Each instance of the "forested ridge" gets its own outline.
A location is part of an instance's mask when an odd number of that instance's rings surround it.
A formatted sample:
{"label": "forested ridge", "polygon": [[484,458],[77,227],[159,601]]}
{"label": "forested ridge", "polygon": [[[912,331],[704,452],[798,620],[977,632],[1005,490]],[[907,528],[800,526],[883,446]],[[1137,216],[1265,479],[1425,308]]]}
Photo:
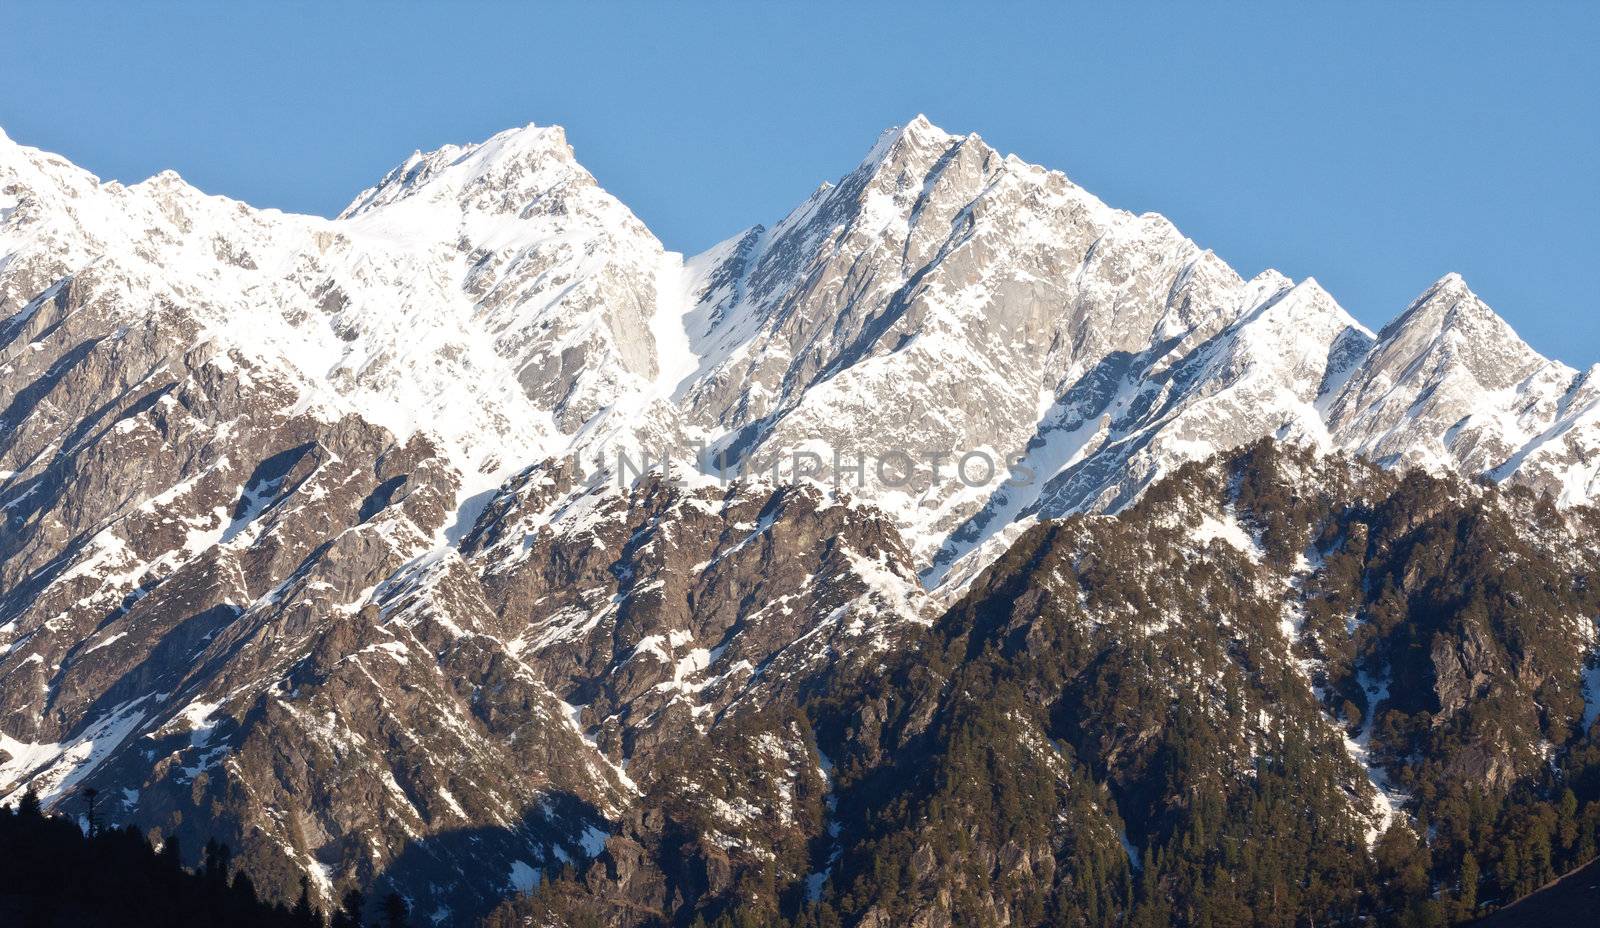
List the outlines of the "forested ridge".
{"label": "forested ridge", "polygon": [[[1122,514],[1043,521],[1024,534],[941,616],[866,660],[840,661],[809,679],[788,703],[734,704],[719,724],[679,744],[614,826],[597,857],[542,869],[532,892],[515,895],[488,917],[489,928],[886,928],[1126,926],[1443,926],[1472,923],[1595,859],[1600,845],[1600,714],[1583,681],[1597,638],[1600,515],[1586,508],[1563,513],[1534,493],[1320,457],[1265,442],[1223,459],[1185,466]],[[207,846],[187,870],[175,840],[157,850],[132,827],[93,834],[28,802],[0,818],[8,859],[0,905],[17,924],[154,924],[320,925],[308,890],[298,907],[264,905],[218,843]],[[399,896],[372,904],[351,893],[331,916],[334,926],[407,923]]]}
{"label": "forested ridge", "polygon": [[[1467,923],[1594,859],[1600,838],[1600,725],[1588,725],[1582,678],[1600,610],[1591,510],[1562,515],[1537,495],[1415,473],[1404,476],[1263,443],[1220,463],[1187,466],[1118,518],[1082,517],[1040,524],[1018,541],[948,614],[871,674],[833,680],[792,715],[751,713],[745,740],[792,729],[828,772],[790,823],[767,822],[768,841],[714,835],[692,812],[665,807],[631,825],[630,844],[658,862],[683,903],[669,912],[627,906],[638,868],[610,847],[594,864],[548,873],[539,891],[497,912],[493,925],[856,926],[1301,926],[1355,924],[1438,926]],[[734,763],[721,804],[747,796]],[[732,763],[722,746],[696,762]]]}

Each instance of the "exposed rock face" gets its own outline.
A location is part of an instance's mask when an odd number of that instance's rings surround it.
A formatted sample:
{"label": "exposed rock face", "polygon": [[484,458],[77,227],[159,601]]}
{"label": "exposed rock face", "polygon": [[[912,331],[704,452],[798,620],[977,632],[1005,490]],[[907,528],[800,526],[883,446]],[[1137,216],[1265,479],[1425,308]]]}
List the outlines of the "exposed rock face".
{"label": "exposed rock face", "polygon": [[[822,189],[772,228],[756,227],[690,261],[698,303],[687,320],[700,371],[677,387],[678,404],[720,450],[754,460],[796,448],[816,449],[826,466],[904,449],[918,460],[917,476],[902,488],[868,476],[866,494],[901,523],[930,583],[969,577],[1037,517],[1119,509],[1178,464],[1269,437],[1363,454],[1388,465],[1420,465],[1527,483],[1573,504],[1588,501],[1594,477],[1592,379],[1538,356],[1453,275],[1446,276],[1377,337],[1350,318],[1313,279],[1296,284],[1269,270],[1248,282],[1159,217],[1111,209],[1061,175],[1001,155],[976,137],[946,134],[920,118],[884,136],[857,170]],[[968,487],[955,474],[956,459],[970,451],[1019,466],[1027,481]]]}
{"label": "exposed rock face", "polygon": [[1330,426],[1342,445],[1384,463],[1405,462],[1475,474],[1498,468],[1566,412],[1568,394],[1578,383],[1575,372],[1536,354],[1455,275],[1448,275],[1423,294],[1405,313],[1383,329],[1364,363],[1329,405]]}
{"label": "exposed rock face", "polygon": [[[711,730],[687,778],[665,769],[599,860],[501,912],[502,924],[666,924],[727,915],[733,925],[793,912],[794,924],[888,925],[1203,924],[1200,913],[1290,911],[1299,919],[1378,919],[1390,904],[1372,890],[1386,881],[1384,850],[1411,813],[1434,824],[1440,858],[1456,853],[1476,815],[1462,797],[1505,802],[1510,788],[1593,759],[1600,727],[1579,696],[1600,602],[1586,580],[1600,565],[1592,544],[1593,510],[1561,516],[1544,501],[1414,472],[1405,476],[1264,441],[1235,455],[1181,468],[1116,518],[1080,516],[1038,524],[970,585],[965,597],[929,627],[916,626],[873,673],[836,675],[802,703],[803,713],[751,713]],[[1308,873],[1305,893],[1289,890],[1283,872]],[[1232,847],[1240,857],[1229,869],[1206,870]]]}
{"label": "exposed rock face", "polygon": [[[1241,277],[1159,217],[1114,211],[1065,178],[919,120],[883,136],[860,166],[770,228],[756,227],[685,263],[576,163],[560,129],[529,127],[408,159],[333,220],[264,211],[197,191],[171,172],[125,187],[0,136],[0,794],[34,788],[58,806],[91,781],[116,801],[115,818],[186,840],[227,839],[271,893],[293,896],[303,873],[324,901],[345,885],[400,886],[424,915],[462,919],[570,861],[591,891],[673,914],[734,893],[789,894],[842,846],[824,821],[837,794],[821,740],[878,770],[931,728],[942,703],[878,688],[966,586],[1041,519],[1126,509],[1183,464],[1265,438],[1533,486],[1576,505],[1594,492],[1600,395],[1593,378],[1538,357],[1453,276],[1374,336],[1312,281]],[[1448,719],[1508,680],[1530,693],[1560,674],[1506,657],[1492,633],[1467,630],[1407,652],[1407,689]],[[1024,840],[987,848],[989,864],[1049,884],[1064,864]],[[1503,787],[1527,769],[1497,741],[1451,768]],[[795,449],[816,453],[816,481],[759,478]],[[686,453],[696,442],[758,476],[726,484]],[[673,455],[672,480],[624,473],[618,453]],[[873,460],[895,450],[914,456],[913,480],[889,486]],[[955,470],[964,453],[983,452],[997,476],[970,486]],[[835,706],[824,737],[799,707]],[[1084,840],[1117,853],[1113,834],[1095,826]],[[1139,747],[1107,744],[1108,764]]]}
{"label": "exposed rock face", "polygon": [[[1211,341],[1232,325],[1257,333],[1283,323],[1247,320],[1299,311],[1310,331],[1274,331],[1259,353],[1287,352],[1287,362],[1256,376],[1290,381],[1284,391],[1297,406],[1315,398],[1333,342],[1358,327],[1325,294],[1285,296],[1291,283],[1272,273],[1247,282],[1156,215],[1136,216],[1109,208],[1061,175],[998,154],[975,136],[950,136],[920,119],[883,137],[864,163],[835,187],[826,187],[772,230],[754,230],[694,261],[706,283],[696,318],[714,367],[695,380],[685,397],[691,408],[729,429],[724,446],[748,453],[810,444],[855,455],[905,449],[919,458],[920,477],[904,489],[880,488],[873,498],[908,524],[920,555],[946,563],[1040,498],[1040,486],[1010,491],[966,487],[953,472],[958,456],[981,451],[998,463],[1023,458],[1042,484],[1078,461],[1093,458],[1096,475],[1074,492],[1050,490],[1055,512],[1121,503],[1181,452],[1150,450],[1130,473],[1127,431],[1152,432],[1149,395],[1128,415],[1142,384],[1171,395],[1163,406],[1198,403],[1223,385],[1155,386],[1229,350]],[[1172,426],[1169,444],[1225,447],[1280,427],[1284,403],[1275,395],[1263,413],[1271,423],[1233,422],[1216,405]],[[921,456],[932,451],[949,456],[939,482]]]}

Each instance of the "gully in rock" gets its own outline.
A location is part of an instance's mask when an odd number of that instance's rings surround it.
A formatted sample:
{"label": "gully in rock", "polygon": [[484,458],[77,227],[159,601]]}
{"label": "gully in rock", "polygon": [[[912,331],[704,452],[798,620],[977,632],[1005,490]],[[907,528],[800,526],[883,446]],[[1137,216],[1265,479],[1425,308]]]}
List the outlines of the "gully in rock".
{"label": "gully in rock", "polygon": [[[1369,329],[1315,279],[1239,272],[1162,216],[1110,206],[1065,175],[918,116],[861,143],[862,159],[792,207],[695,254],[678,254],[596,176],[640,193],[602,145],[533,123],[408,156],[327,216],[268,209],[202,191],[171,170],[132,184],[106,179],[28,142],[69,138],[57,117],[19,116],[0,140],[0,846],[0,924],[458,925],[634,928],[1327,925],[1527,924],[1580,911],[1600,832],[1600,380],[1539,353],[1454,272]],[[541,67],[566,47],[552,28],[537,54],[504,55],[480,10],[470,42],[483,68]],[[399,22],[362,22],[350,61]],[[419,120],[432,99],[402,74],[384,98],[413,91]],[[878,94],[861,78],[840,100]]]}

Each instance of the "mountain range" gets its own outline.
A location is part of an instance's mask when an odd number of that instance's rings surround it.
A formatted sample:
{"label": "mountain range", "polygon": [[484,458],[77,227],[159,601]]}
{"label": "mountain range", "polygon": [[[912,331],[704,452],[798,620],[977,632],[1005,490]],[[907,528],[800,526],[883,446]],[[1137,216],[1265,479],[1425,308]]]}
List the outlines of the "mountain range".
{"label": "mountain range", "polygon": [[[1317,285],[1268,271],[1247,280],[1158,215],[1114,210],[1066,178],[918,118],[879,137],[860,164],[785,215],[686,259],[665,246],[578,163],[561,129],[532,126],[410,157],[331,219],[263,210],[196,190],[171,171],[127,187],[0,136],[0,791],[69,810],[82,786],[111,797],[111,816],[195,849],[217,836],[268,893],[333,903],[346,887],[398,892],[435,924],[480,918],[688,925],[696,917],[829,912],[856,925],[1027,924],[1152,914],[1152,899],[1212,899],[1190,883],[1140,886],[1241,821],[1180,797],[1243,801],[1224,782],[1266,789],[1265,757],[1306,775],[1295,801],[1329,816],[1304,842],[1338,842],[1361,867],[1438,816],[1440,799],[1465,783],[1506,798],[1595,750],[1593,495],[1600,492],[1600,378],[1540,356],[1452,273],[1374,334]],[[1038,831],[956,789],[973,772],[1051,805]],[[1389,912],[1400,903],[1306,890],[1340,881],[1324,872],[1291,881],[1303,911]],[[995,883],[914,848],[963,835]],[[975,744],[1010,745],[1011,774],[965,752]],[[900,883],[877,883],[903,842]]]}

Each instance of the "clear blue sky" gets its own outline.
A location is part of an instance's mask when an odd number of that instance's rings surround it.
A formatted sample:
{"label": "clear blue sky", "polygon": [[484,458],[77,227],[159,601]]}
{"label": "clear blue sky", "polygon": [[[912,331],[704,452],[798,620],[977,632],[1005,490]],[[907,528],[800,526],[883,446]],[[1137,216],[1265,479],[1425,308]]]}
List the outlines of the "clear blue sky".
{"label": "clear blue sky", "polygon": [[852,168],[882,129],[922,111],[949,131],[977,131],[999,149],[1060,170],[1117,207],[1161,211],[1248,276],[1268,266],[1320,280],[1360,319],[1377,327],[1443,272],[1457,270],[1539,349],[1580,367],[1600,360],[1600,306],[1593,281],[1600,259],[1600,11],[1594,3],[1357,5],[1237,4],[1220,13],[1194,4],[1137,7],[1000,4],[590,4],[553,7],[486,3],[269,6],[91,4],[0,2],[0,124],[18,141],[60,152],[100,175],[133,181],[170,166],[203,189],[282,209],[330,214],[414,149],[476,139],[524,122],[564,124],[581,160],[673,249],[694,252],[750,224],[777,219],[822,181]]}

